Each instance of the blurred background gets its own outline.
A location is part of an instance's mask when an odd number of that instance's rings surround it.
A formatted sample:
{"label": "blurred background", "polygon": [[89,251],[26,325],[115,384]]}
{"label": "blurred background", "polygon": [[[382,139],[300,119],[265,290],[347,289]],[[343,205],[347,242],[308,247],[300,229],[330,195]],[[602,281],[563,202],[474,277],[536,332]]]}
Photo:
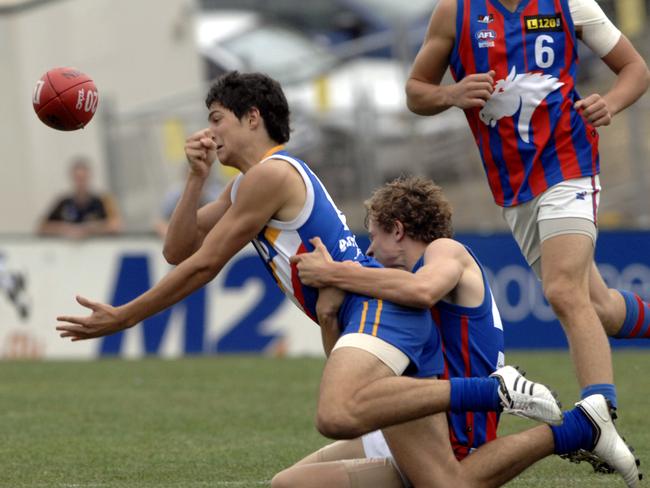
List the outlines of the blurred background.
{"label": "blurred background", "polygon": [[[434,117],[413,116],[405,107],[404,84],[436,0],[165,0],[0,0],[0,100],[0,285],[0,357],[94,357],[100,353],[130,356],[233,352],[266,352],[272,354],[320,354],[318,331],[281,296],[250,250],[244,250],[210,286],[129,333],[90,343],[67,344],[52,331],[56,314],[81,311],[73,301],[75,292],[113,304],[124,303],[151,286],[169,269],[160,256],[165,223],[182,187],[185,169],[184,138],[208,123],[203,100],[211,80],[228,70],[263,71],[282,82],[293,113],[290,150],[310,164],[346,215],[353,230],[364,236],[362,203],[375,187],[403,173],[429,176],[443,186],[455,210],[455,226],[460,240],[471,244],[488,267],[504,318],[510,347],[565,347],[564,339],[532,273],[525,266],[488,189],[477,150],[462,112],[454,108]],[[650,298],[650,137],[650,99],[647,95],[600,131],[602,194],[599,221],[602,232],[597,256],[607,282]],[[100,99],[96,117],[84,130],[67,133],[52,130],[39,121],[31,108],[32,89],[41,75],[54,66],[75,66],[95,79]],[[45,225],[66,210],[56,204],[66,193],[85,190],[98,196],[110,225],[80,234]],[[631,39],[647,61],[650,55],[649,0],[609,0],[598,3]],[[615,79],[604,64],[581,45],[580,94],[604,93]],[[205,199],[213,198],[233,174],[216,166]],[[69,168],[81,160],[88,173],[80,176]]]}

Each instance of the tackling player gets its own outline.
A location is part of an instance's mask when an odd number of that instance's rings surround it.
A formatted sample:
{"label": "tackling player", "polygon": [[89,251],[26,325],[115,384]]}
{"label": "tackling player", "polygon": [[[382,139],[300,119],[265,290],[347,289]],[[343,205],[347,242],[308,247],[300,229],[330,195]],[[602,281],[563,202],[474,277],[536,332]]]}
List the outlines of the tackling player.
{"label": "tackling player", "polygon": [[[398,179],[379,188],[366,203],[368,228],[371,241],[367,254],[374,257],[385,267],[403,271],[394,272],[382,268],[368,275],[347,262],[334,263],[322,243],[317,238],[314,252],[295,256],[292,260],[296,262],[300,278],[304,284],[318,288],[335,287],[351,292],[392,301],[409,307],[430,309],[442,338],[445,369],[442,378],[485,377],[504,365],[504,343],[502,322],[483,269],[471,250],[453,239],[451,208],[440,188],[431,181],[423,178],[412,177]],[[470,413],[450,413],[450,439],[457,458],[462,459],[473,449],[496,437],[498,415],[494,412]]]}
{"label": "tackling player", "polygon": [[[301,280],[312,287],[334,286],[345,290],[374,296],[410,306],[430,308],[442,336],[446,367],[444,377],[486,376],[503,361],[503,338],[501,321],[483,270],[470,249],[452,239],[451,210],[439,187],[424,178],[397,179],[378,189],[366,203],[371,244],[368,251],[383,264],[394,269],[365,269],[348,263],[334,262],[323,245],[316,239],[314,252],[295,256]],[[434,486],[500,486],[536,461],[553,453],[565,454],[579,449],[578,444],[586,442],[587,449],[606,456],[632,487],[638,482],[636,467],[627,447],[621,442],[613,449],[599,443],[593,418],[595,411],[606,416],[608,408],[603,395],[594,395],[580,402],[575,409],[565,414],[565,423],[560,427],[542,427],[497,440],[483,447],[481,445],[496,438],[496,416],[470,413],[449,415],[449,437],[456,459],[463,460],[471,450],[478,449],[460,464],[448,456],[449,442],[439,442],[447,429],[437,423],[439,445],[421,442],[418,429],[413,429],[412,443],[420,447],[418,459],[404,459],[401,444],[392,450],[400,467],[410,461],[414,469],[446,470],[447,482]],[[401,487],[406,481],[388,461],[393,456],[379,431],[354,441],[333,444],[309,456],[274,478],[275,487],[321,486],[318,482],[304,483],[309,479],[337,479],[336,486],[345,486],[344,466],[364,466],[368,480],[382,486]],[[608,435],[618,439],[615,429],[608,423]]]}

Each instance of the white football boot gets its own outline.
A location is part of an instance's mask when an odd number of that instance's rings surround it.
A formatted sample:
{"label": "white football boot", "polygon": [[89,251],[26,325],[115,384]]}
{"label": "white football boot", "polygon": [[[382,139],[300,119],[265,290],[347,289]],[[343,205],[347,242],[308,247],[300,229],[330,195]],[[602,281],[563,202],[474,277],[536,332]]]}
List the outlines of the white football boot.
{"label": "white football boot", "polygon": [[[639,462],[623,439],[619,435],[613,423],[608,404],[604,396],[596,393],[576,403],[576,407],[581,409],[594,427],[595,438],[594,447],[591,453],[621,475],[629,488],[635,488],[639,486],[640,475],[638,469]],[[589,462],[594,463],[587,459],[582,459]]]}
{"label": "white football boot", "polygon": [[563,416],[559,403],[552,392],[544,385],[527,380],[517,369],[511,366],[505,366],[497,370],[489,376],[499,379],[500,385],[498,393],[503,407],[503,412],[553,425],[561,425]]}

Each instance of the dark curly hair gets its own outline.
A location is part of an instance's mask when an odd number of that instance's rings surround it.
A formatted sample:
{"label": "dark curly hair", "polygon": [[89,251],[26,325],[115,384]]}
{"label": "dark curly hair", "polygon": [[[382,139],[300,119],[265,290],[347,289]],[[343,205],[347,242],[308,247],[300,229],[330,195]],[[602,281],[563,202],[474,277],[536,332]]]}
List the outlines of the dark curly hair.
{"label": "dark curly hair", "polygon": [[280,144],[287,142],[290,136],[289,118],[290,113],[287,101],[280,84],[265,74],[259,73],[240,73],[236,71],[232,71],[223,75],[214,82],[207,95],[205,102],[208,109],[215,101],[232,112],[240,119],[253,107],[258,108],[270,138]]}
{"label": "dark curly hair", "polygon": [[407,236],[417,241],[428,243],[439,238],[451,238],[453,234],[451,218],[452,214],[451,206],[442,193],[442,189],[431,180],[421,177],[400,177],[384,185],[376,190],[369,199],[364,202],[367,211],[366,226],[370,218],[387,232],[393,231],[396,221],[402,222]]}

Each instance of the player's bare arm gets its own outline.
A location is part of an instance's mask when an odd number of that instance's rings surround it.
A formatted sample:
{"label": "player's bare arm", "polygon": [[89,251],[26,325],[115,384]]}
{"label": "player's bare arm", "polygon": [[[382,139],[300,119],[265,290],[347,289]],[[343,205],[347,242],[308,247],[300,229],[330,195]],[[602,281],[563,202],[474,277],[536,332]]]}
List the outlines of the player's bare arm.
{"label": "player's bare arm", "polygon": [[650,83],[650,72],[645,61],[627,38],[622,34],[619,40],[611,51],[606,55],[602,59],[617,76],[614,85],[604,96],[597,94],[592,94],[577,102],[575,106],[591,124],[596,127],[609,125],[612,117],[633,103],[646,92]]}
{"label": "player's bare arm", "polygon": [[458,243],[450,239],[439,239],[430,244],[425,251],[425,265],[415,273],[397,269],[363,267],[344,262],[336,262],[324,259],[323,255],[328,252],[317,237],[312,242],[315,247],[314,252],[295,256],[301,281],[309,286],[333,286],[351,292],[374,297],[417,308],[429,308],[452,292],[458,284],[465,269],[464,259],[465,249]]}
{"label": "player's bare arm", "polygon": [[413,112],[420,115],[434,115],[454,106],[462,108],[482,107],[493,91],[494,79],[494,72],[475,74],[470,74],[458,83],[447,85],[440,84],[449,64],[449,59],[454,45],[455,37],[456,4],[455,0],[440,0],[431,18],[423,44],[416,57],[406,85],[407,103],[409,109]]}
{"label": "player's bare arm", "polygon": [[185,151],[190,169],[184,191],[171,217],[164,244],[163,255],[170,264],[177,264],[192,255],[199,247],[210,230],[225,213],[230,206],[230,193],[232,182],[228,184],[218,199],[199,209],[199,204],[202,191],[216,156],[216,145],[208,128],[195,133],[186,140]]}
{"label": "player's bare arm", "polygon": [[[193,204],[194,194],[188,195],[188,202],[179,202],[172,217],[177,216],[175,221],[178,225],[174,229],[174,235],[170,230],[166,233],[163,255],[170,264],[178,264],[192,254],[198,249],[209,232],[224,215],[231,205],[230,195],[233,181],[230,181],[216,200],[196,210],[199,203]],[[190,183],[188,179],[187,190]]]}
{"label": "player's bare arm", "polygon": [[345,297],[345,292],[337,288],[329,287],[319,289],[319,295],[316,307],[317,318],[321,329],[321,335],[324,352],[328,358],[330,353],[340,336],[341,331],[338,319],[338,313],[341,305]]}
{"label": "player's bare arm", "polygon": [[237,202],[231,206],[208,234],[198,250],[169,273],[151,289],[132,301],[120,307],[113,307],[78,297],[78,302],[92,311],[91,316],[61,316],[56,319],[62,323],[56,327],[61,333],[61,337],[69,337],[73,340],[87,339],[111,334],[132,326],[179,301],[214,278],[228,261],[256,235],[272,217],[276,216],[295,193],[288,187],[295,171],[281,161],[279,166],[270,161],[249,170],[239,186]]}
{"label": "player's bare arm", "polygon": [[[318,299],[316,305],[316,313],[319,326],[320,325],[322,342],[325,354],[328,358],[331,351],[339,337],[341,332],[338,317],[340,307],[345,297],[345,292],[337,288],[331,287],[323,287],[319,289]],[[324,260],[333,260],[322,243],[319,238],[317,242],[321,244],[321,248],[316,250]]]}

